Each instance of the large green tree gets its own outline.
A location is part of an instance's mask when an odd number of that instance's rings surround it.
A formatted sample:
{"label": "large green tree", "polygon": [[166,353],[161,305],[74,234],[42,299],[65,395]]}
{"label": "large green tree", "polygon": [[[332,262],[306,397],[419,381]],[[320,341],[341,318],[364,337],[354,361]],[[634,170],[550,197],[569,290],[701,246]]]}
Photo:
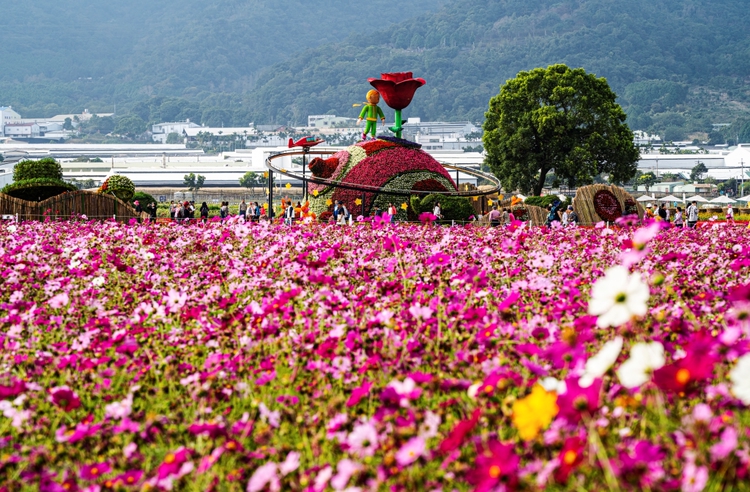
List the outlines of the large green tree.
{"label": "large green tree", "polygon": [[553,171],[557,177],[572,187],[592,183],[596,174],[607,173],[613,183],[626,182],[634,176],[639,153],[633,141],[633,134],[625,123],[625,116],[606,80],[587,73],[582,69],[575,69],[559,64],[520,73],[501,87],[499,94],[491,99],[485,122],[483,139],[487,163],[507,190],[519,190],[539,196],[544,185],[547,174]]}

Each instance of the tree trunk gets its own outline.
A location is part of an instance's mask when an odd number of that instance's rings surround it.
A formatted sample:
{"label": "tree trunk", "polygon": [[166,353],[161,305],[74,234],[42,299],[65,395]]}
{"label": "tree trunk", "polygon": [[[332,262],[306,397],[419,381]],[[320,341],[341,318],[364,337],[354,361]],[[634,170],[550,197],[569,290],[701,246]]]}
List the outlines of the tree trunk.
{"label": "tree trunk", "polygon": [[548,172],[548,170],[541,170],[539,180],[533,188],[534,196],[541,196],[542,189],[543,189],[546,178],[546,176]]}

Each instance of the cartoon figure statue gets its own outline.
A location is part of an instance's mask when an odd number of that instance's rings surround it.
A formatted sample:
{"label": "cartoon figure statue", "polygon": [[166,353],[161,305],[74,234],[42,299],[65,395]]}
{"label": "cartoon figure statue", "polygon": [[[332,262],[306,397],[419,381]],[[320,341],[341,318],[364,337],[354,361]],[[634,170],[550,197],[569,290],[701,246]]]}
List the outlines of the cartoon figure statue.
{"label": "cartoon figure statue", "polygon": [[363,140],[367,139],[367,135],[369,132],[374,139],[376,135],[377,121],[379,117],[384,125],[385,121],[385,117],[383,111],[378,105],[380,98],[379,92],[375,90],[369,90],[366,96],[368,104],[364,105],[358,119],[358,125],[364,118],[367,122],[362,135]]}

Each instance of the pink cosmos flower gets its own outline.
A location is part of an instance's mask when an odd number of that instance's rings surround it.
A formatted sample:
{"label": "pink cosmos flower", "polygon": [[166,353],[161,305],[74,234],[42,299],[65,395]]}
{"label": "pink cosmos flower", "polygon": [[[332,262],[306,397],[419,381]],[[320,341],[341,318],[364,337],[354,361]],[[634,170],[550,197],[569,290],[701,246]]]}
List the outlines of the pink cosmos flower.
{"label": "pink cosmos flower", "polygon": [[280,484],[277,472],[277,465],[273,462],[269,462],[257,468],[249,480],[246,490],[248,492],[260,492],[268,485],[270,490],[275,492],[280,490]]}
{"label": "pink cosmos flower", "polygon": [[69,412],[80,407],[81,404],[78,395],[67,386],[61,386],[50,389],[50,401],[60,407],[66,412]]}
{"label": "pink cosmos flower", "polygon": [[158,468],[158,477],[160,480],[172,475],[178,474],[183,464],[186,463],[189,456],[189,452],[185,447],[181,447],[176,450],[167,454]]}
{"label": "pink cosmos flower", "polygon": [[378,446],[378,435],[374,426],[369,423],[363,423],[355,426],[347,439],[347,443],[351,452],[360,457],[373,456]]}
{"label": "pink cosmos flower", "polygon": [[689,461],[685,466],[683,470],[683,475],[681,483],[681,492],[702,492],[704,489],[708,481],[708,469],[704,466],[698,467],[693,461]]}
{"label": "pink cosmos flower", "polygon": [[424,439],[418,436],[412,438],[403,445],[396,454],[396,461],[401,467],[405,467],[415,462],[421,456],[424,454],[426,448]]}
{"label": "pink cosmos flower", "polygon": [[353,389],[350,397],[347,401],[346,406],[349,407],[356,406],[362,398],[368,395],[372,386],[372,383],[365,381],[362,385]]}
{"label": "pink cosmos flower", "polygon": [[726,459],[738,446],[738,433],[734,427],[727,427],[722,433],[718,442],[711,447],[710,450],[711,456],[713,461],[718,461]]}
{"label": "pink cosmos flower", "polygon": [[90,481],[99,479],[103,475],[108,474],[111,470],[111,465],[107,462],[102,462],[83,466],[80,471],[80,477],[81,479]]}
{"label": "pink cosmos flower", "polygon": [[143,475],[143,471],[139,470],[131,470],[116,476],[112,481],[114,485],[135,486],[141,479]]}
{"label": "pink cosmos flower", "polygon": [[352,476],[362,469],[362,465],[350,459],[342,459],[337,465],[337,474],[331,478],[330,483],[331,486],[334,490],[339,491],[345,490]]}
{"label": "pink cosmos flower", "polygon": [[513,487],[517,479],[516,475],[520,458],[514,452],[512,444],[503,444],[493,439],[485,445],[477,443],[477,456],[474,467],[467,475],[467,481],[475,487],[474,492],[488,492],[494,490],[502,481],[509,486]]}

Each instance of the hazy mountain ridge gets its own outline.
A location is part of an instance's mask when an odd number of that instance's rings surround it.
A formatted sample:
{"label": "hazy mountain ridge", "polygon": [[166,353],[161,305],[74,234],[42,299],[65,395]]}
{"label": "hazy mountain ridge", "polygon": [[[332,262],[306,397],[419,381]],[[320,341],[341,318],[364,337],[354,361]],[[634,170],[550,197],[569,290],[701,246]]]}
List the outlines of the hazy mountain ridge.
{"label": "hazy mountain ridge", "polygon": [[22,109],[44,112],[44,104],[55,104],[67,110],[73,104],[105,102],[109,104],[133,102],[154,95],[195,97],[204,92],[245,92],[252,87],[260,70],[307,48],[344,39],[351,32],[374,31],[396,21],[435,9],[444,0],[413,0],[402,5],[385,0],[370,0],[366,10],[375,9],[387,13],[379,22],[368,23],[364,7],[346,0],[320,0],[314,4],[300,0],[216,0],[209,2],[194,0],[129,0],[125,3],[107,3],[94,0],[38,1],[3,3],[0,25],[4,47],[0,55],[0,104],[14,104]]}
{"label": "hazy mountain ridge", "polygon": [[[392,26],[379,35],[380,44],[374,47],[361,38],[350,38],[347,42],[318,48],[272,68],[268,82],[254,90],[249,101],[256,110],[256,119],[272,119],[279,122],[294,121],[297,113],[347,112],[348,99],[358,99],[366,88],[365,79],[382,71],[412,70],[429,82],[419,93],[409,113],[431,119],[462,119],[481,120],[489,98],[498,92],[499,85],[519,71],[561,62],[606,77],[619,95],[635,126],[663,130],[668,126],[708,131],[711,121],[725,112],[733,119],[749,97],[743,81],[750,73],[750,41],[744,27],[750,16],[742,0],[721,0],[705,5],[693,0],[634,0],[629,2],[566,0],[500,0],[490,1],[470,0],[448,4],[438,12]],[[305,87],[297,83],[298,73],[314,75]],[[347,99],[333,105],[331,93],[342,93]],[[289,86],[291,90],[272,94],[274,88]],[[323,61],[319,53],[336,53]],[[354,83],[341,79],[342,72]],[[710,94],[723,94],[718,99]]]}

